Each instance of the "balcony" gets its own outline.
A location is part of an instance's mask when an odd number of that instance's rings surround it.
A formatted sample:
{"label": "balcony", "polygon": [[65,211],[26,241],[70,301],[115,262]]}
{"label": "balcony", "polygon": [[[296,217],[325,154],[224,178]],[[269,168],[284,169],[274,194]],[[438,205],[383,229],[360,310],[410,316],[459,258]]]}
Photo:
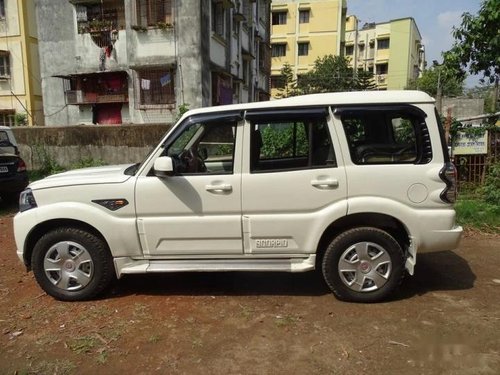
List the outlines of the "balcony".
{"label": "balcony", "polygon": [[66,104],[73,105],[97,104],[100,103],[121,103],[128,102],[128,94],[126,93],[117,94],[117,93],[110,94],[106,94],[93,92],[84,92],[81,90],[66,90],[65,93]]}

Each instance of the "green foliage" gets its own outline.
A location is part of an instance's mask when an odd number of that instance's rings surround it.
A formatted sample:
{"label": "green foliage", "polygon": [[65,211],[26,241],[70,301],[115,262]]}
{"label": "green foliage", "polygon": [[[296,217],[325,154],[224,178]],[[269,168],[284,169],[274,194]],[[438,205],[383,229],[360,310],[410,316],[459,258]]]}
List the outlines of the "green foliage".
{"label": "green foliage", "polygon": [[297,85],[297,81],[294,77],[294,74],[291,65],[287,62],[285,62],[281,70],[282,84],[282,88],[279,87],[277,97],[280,98],[285,98],[300,95],[300,91],[298,89]]}
{"label": "green foliage", "polygon": [[30,181],[34,181],[45,177],[54,174],[63,172],[67,170],[102,166],[107,164],[102,159],[85,158],[81,159],[69,166],[68,168],[61,166],[49,152],[46,148],[41,145],[35,145],[33,149],[35,157],[35,164],[39,166],[39,168],[28,172]]}
{"label": "green foliage", "polygon": [[464,81],[464,77],[456,74],[456,72],[451,71],[440,65],[435,65],[430,68],[425,70],[420,78],[411,81],[407,87],[407,89],[418,90],[423,91],[434,97],[437,96],[437,92],[438,84],[441,85],[442,95],[451,97],[455,96],[459,96],[463,94]]}
{"label": "green foliage", "polygon": [[84,158],[72,164],[71,165],[69,169],[78,169],[85,168],[103,166],[107,164],[102,160],[100,159],[94,159],[90,157],[88,158]]}
{"label": "green foliage", "polygon": [[184,104],[179,105],[177,118],[176,119],[176,123],[187,111],[188,113],[189,109],[190,104],[186,103],[182,103]]}
{"label": "green foliage", "polygon": [[453,29],[453,35],[455,39],[452,49],[444,54],[446,66],[447,65],[455,69],[467,70],[472,74],[483,74],[483,79],[491,83],[500,81],[500,61],[499,57],[500,45],[499,27],[500,23],[500,0],[484,0],[481,5],[479,12],[475,16],[468,13],[462,14],[462,21],[460,27]]}
{"label": "green foliage", "polygon": [[262,137],[264,141],[264,144],[261,150],[262,159],[270,159],[279,157],[308,156],[308,143],[304,127],[297,123],[294,127],[290,126],[284,127],[275,126],[278,124],[273,124],[273,126],[266,127],[261,130]]}
{"label": "green foliage", "polygon": [[363,91],[375,90],[377,87],[375,83],[373,73],[370,71],[359,70],[357,74],[357,89]]}
{"label": "green foliage", "polygon": [[334,92],[351,91],[357,89],[357,84],[354,75],[353,70],[350,66],[347,58],[341,56],[326,55],[326,56],[317,58],[315,62],[314,67],[310,72],[301,77],[298,83],[298,87],[301,92],[305,94],[311,93]]}
{"label": "green foliage", "polygon": [[35,164],[39,165],[38,172],[41,176],[47,176],[53,174],[62,172],[65,170],[62,166],[58,164],[54,157],[49,153],[47,149],[40,145],[35,145],[34,148],[35,160]]}
{"label": "green foliage", "polygon": [[497,205],[490,204],[479,199],[460,198],[455,207],[457,214],[457,222],[467,228],[473,228],[492,233],[500,234],[500,205],[496,204]]}
{"label": "green foliage", "polygon": [[16,113],[14,116],[14,121],[16,126],[23,126],[27,125],[28,118],[26,113]]}
{"label": "green foliage", "polygon": [[492,165],[491,165],[488,171],[482,190],[484,197],[485,202],[498,207],[498,213],[500,216],[500,162],[498,162]]}
{"label": "green foliage", "polygon": [[294,79],[294,74],[291,66],[287,63],[284,64],[281,72],[283,79],[283,87],[278,95],[279,98],[315,93],[338,92],[360,90],[372,90],[376,88],[372,73],[365,71],[359,71],[356,75],[350,66],[347,58],[339,56],[327,55],[322,57],[318,57],[315,62],[314,67],[310,72],[301,76],[298,80]]}

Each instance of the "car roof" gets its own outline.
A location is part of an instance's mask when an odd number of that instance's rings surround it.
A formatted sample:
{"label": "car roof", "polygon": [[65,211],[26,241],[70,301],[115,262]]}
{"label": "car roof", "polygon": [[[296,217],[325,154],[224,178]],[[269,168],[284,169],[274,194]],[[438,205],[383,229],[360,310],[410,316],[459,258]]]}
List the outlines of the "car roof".
{"label": "car roof", "polygon": [[434,103],[435,99],[423,92],[410,90],[391,90],[389,91],[362,91],[344,92],[313,94],[298,96],[282,99],[268,101],[226,105],[201,108],[188,111],[183,117],[197,114],[241,110],[284,108],[302,106],[354,105],[369,104],[389,104],[410,103],[414,104],[423,103]]}

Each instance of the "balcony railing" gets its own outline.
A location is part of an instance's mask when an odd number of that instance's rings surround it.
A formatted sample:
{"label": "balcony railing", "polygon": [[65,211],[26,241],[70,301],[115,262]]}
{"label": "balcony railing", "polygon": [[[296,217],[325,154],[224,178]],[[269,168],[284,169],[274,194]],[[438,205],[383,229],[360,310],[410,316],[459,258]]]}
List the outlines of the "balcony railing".
{"label": "balcony railing", "polygon": [[128,102],[128,93],[111,93],[113,94],[90,92],[84,92],[81,90],[69,90],[65,92],[66,104],[80,105],[83,104],[110,103]]}

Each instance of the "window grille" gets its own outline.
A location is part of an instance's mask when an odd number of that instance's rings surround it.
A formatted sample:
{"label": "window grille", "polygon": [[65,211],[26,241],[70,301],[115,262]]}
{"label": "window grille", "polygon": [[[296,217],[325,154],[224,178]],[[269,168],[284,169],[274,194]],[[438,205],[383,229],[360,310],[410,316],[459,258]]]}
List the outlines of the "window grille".
{"label": "window grille", "polygon": [[160,108],[176,102],[175,93],[175,72],[173,69],[165,68],[159,68],[157,69],[142,69],[136,71],[136,104],[141,108]]}
{"label": "window grille", "polygon": [[143,27],[147,27],[165,25],[173,25],[172,12],[172,0],[137,0],[137,14],[138,24]]}

